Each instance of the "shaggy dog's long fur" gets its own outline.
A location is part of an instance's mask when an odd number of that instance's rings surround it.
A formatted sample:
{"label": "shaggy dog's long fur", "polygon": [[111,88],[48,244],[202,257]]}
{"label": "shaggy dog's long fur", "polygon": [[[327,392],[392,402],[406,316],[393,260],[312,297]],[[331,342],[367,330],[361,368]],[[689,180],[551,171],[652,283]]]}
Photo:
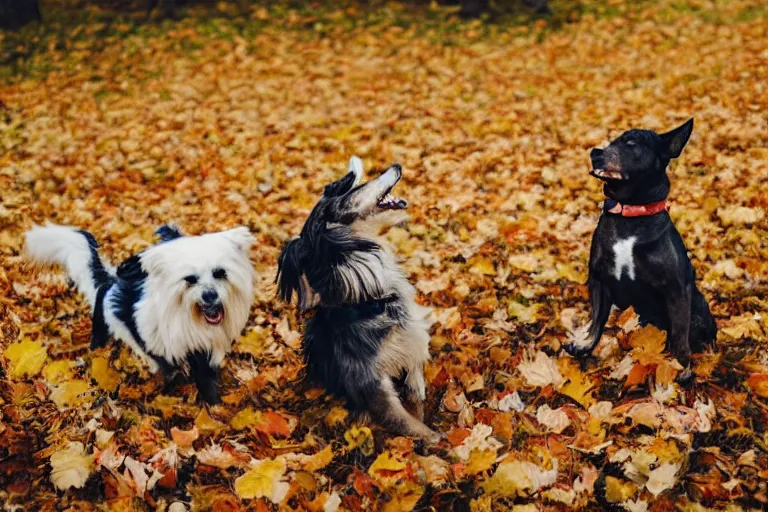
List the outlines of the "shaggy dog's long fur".
{"label": "shaggy dog's long fur", "polygon": [[[310,214],[299,237],[287,242],[280,257],[277,277],[278,293],[283,300],[290,301],[296,292],[301,311],[315,308],[314,316],[307,323],[303,340],[304,355],[309,379],[323,385],[332,393],[344,398],[354,410],[370,412],[374,419],[397,433],[419,437],[435,443],[440,437],[423,423],[423,403],[426,393],[423,371],[429,356],[428,309],[415,304],[415,290],[398,267],[386,241],[379,236],[383,228],[404,221],[406,202],[389,194],[401,177],[401,167],[395,164],[378,178],[361,185],[362,163],[358,157],[352,157],[348,174],[341,179],[326,186],[323,195]],[[411,405],[412,413],[407,410],[400,398],[400,391]]]}
{"label": "shaggy dog's long fur", "polygon": [[115,269],[103,260],[98,253],[98,243],[92,234],[70,227],[49,224],[35,227],[26,234],[26,251],[30,259],[39,264],[58,264],[63,266],[91,307],[93,328],[91,348],[104,346],[111,335],[121,340],[146,359],[153,374],[160,368],[167,378],[177,366],[193,378],[203,399],[209,403],[216,403],[219,399],[216,383],[221,363],[246,324],[253,297],[253,269],[248,256],[252,238],[247,228],[242,227],[227,231],[199,236],[184,236],[175,226],[164,226],[158,230],[161,242],[129,258]]}

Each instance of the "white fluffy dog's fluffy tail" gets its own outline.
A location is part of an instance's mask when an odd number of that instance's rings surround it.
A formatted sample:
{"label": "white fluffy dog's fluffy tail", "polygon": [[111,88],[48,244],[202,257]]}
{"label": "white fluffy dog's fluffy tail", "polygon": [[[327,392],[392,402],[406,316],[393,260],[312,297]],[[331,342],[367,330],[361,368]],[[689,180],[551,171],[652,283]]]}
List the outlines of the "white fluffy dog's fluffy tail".
{"label": "white fluffy dog's fluffy tail", "polygon": [[85,296],[89,304],[93,309],[96,300],[98,288],[113,275],[111,269],[103,263],[97,251],[98,244],[93,236],[88,232],[71,227],[51,224],[43,226],[36,226],[26,233],[26,253],[29,259],[38,264],[47,265],[57,264],[63,266],[79,291]]}

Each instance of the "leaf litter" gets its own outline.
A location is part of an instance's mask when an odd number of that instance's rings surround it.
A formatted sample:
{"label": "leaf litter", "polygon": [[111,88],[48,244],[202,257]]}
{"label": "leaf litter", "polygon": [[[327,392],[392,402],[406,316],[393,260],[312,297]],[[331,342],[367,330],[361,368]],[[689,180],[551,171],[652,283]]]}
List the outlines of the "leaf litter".
{"label": "leaf litter", "polygon": [[[556,18],[520,24],[459,22],[448,8],[410,15],[405,4],[305,11],[282,6],[254,7],[244,23],[194,10],[181,21],[138,30],[129,22],[103,26],[89,21],[59,40],[40,29],[45,44],[9,72],[0,90],[1,253],[0,501],[27,509],[118,510],[401,510],[462,507],[474,510],[760,510],[768,506],[768,261],[765,187],[768,174],[767,20],[761,2],[626,2],[586,2],[581,14],[571,15],[568,2],[553,2]],[[435,320],[427,378],[427,421],[446,437],[430,449],[361,421],[301,380],[300,321],[294,308],[276,301],[272,281],[281,244],[296,234],[325,183],[339,176],[352,153],[379,170],[395,160],[402,164],[411,221],[387,234]],[[84,304],[59,273],[33,270],[22,260],[22,231],[46,220],[76,225],[95,233],[114,262],[149,244],[156,226],[174,220],[193,234],[247,224],[258,238],[251,255],[260,277],[249,326],[224,365],[222,405],[201,408],[188,382],[167,387],[122,346],[88,351],[91,325]],[[633,126],[663,130],[692,114],[697,126],[685,153],[670,170],[672,217],[682,233],[720,328],[716,347],[694,357],[696,386],[685,390],[674,381],[681,367],[665,350],[665,334],[639,325],[633,312],[614,314],[593,358],[581,364],[559,350],[587,320],[586,261],[602,198],[599,184],[588,176],[588,150]]]}

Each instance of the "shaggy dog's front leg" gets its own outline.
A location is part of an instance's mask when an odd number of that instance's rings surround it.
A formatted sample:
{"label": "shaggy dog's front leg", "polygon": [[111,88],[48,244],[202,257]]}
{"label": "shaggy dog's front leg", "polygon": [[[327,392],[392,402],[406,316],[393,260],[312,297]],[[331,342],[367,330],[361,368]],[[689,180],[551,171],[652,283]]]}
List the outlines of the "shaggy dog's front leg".
{"label": "shaggy dog's front leg", "polygon": [[440,435],[429,428],[423,422],[412,415],[405,409],[390,377],[386,376],[381,379],[378,387],[367,397],[370,411],[375,420],[399,434],[418,437],[430,444],[439,443]]}

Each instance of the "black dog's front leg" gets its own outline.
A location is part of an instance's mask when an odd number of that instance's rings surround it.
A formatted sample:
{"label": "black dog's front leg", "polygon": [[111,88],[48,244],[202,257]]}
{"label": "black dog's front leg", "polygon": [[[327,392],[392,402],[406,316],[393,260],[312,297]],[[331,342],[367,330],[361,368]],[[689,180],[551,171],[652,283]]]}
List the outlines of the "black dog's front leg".
{"label": "black dog's front leg", "polygon": [[[574,334],[574,338],[572,342],[564,347],[569,354],[576,357],[580,357],[590,354],[598,343],[602,335],[605,324],[609,317],[612,303],[610,291],[604,283],[594,277],[591,272],[588,281],[591,309],[591,317],[589,326],[585,329],[580,329]],[[586,334],[582,331],[586,330]]]}
{"label": "black dog's front leg", "polygon": [[679,381],[684,383],[690,380],[693,375],[690,365],[691,352],[690,341],[691,308],[692,302],[692,284],[688,283],[677,289],[670,291],[666,297],[666,304],[668,313],[670,329],[668,335],[670,349],[684,369],[678,377]]}
{"label": "black dog's front leg", "polygon": [[210,357],[208,353],[198,352],[193,352],[187,358],[190,373],[198,389],[199,393],[205,402],[212,405],[220,402],[219,394],[217,385],[218,379],[218,370],[212,367],[209,362]]}

